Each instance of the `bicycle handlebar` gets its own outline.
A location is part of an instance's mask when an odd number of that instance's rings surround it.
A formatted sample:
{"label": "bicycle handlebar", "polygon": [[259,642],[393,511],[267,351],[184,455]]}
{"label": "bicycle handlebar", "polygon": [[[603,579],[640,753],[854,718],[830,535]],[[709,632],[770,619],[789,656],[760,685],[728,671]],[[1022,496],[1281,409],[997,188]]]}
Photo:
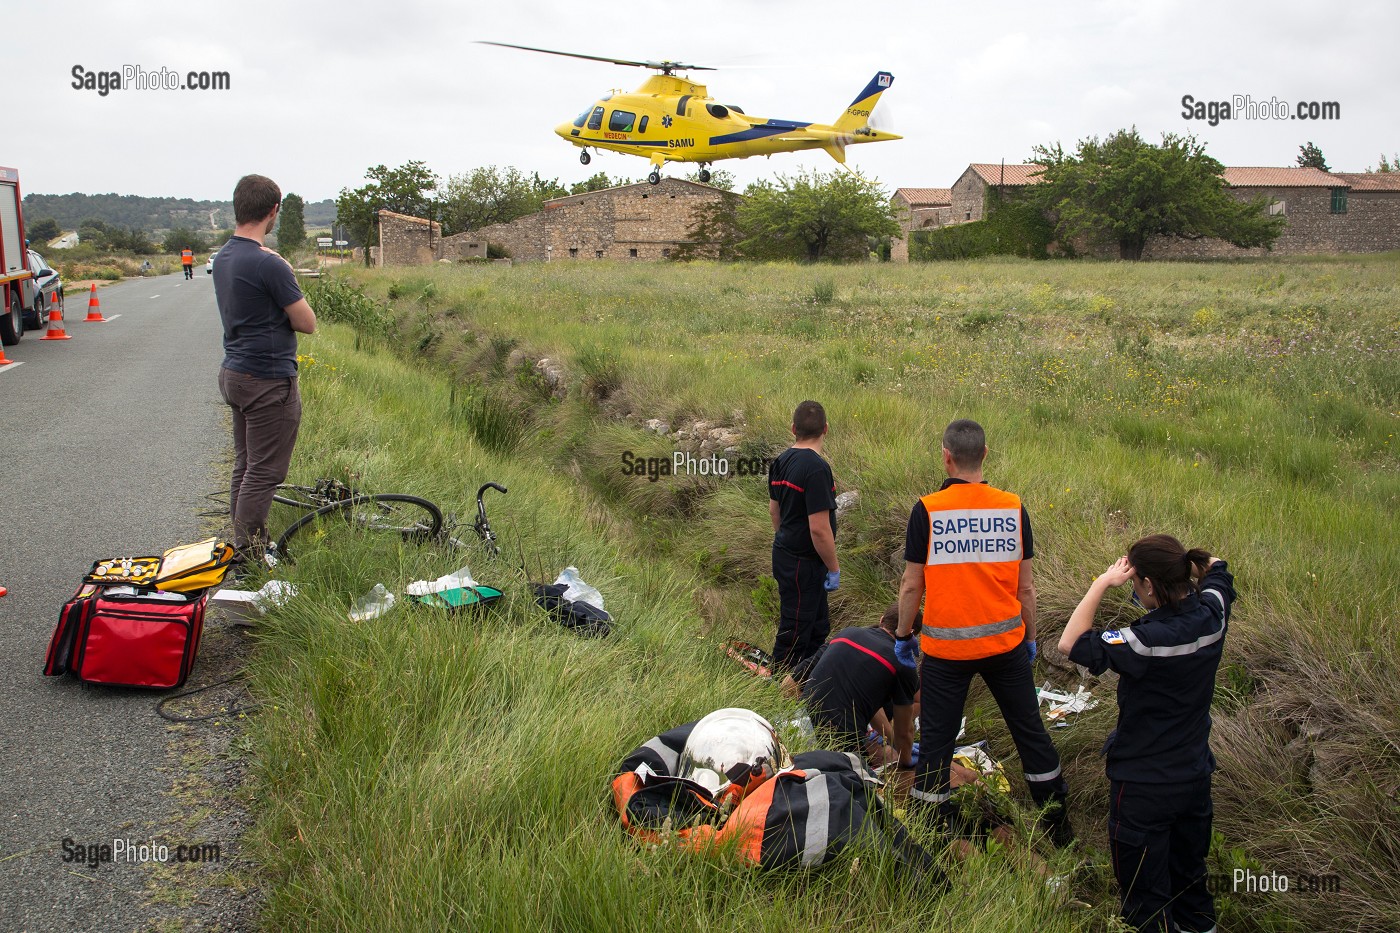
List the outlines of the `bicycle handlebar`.
{"label": "bicycle handlebar", "polygon": [[480,487],[477,492],[477,498],[479,502],[483,496],[485,491],[489,489],[493,489],[504,494],[508,493],[508,489],[500,484],[493,482],[487,482]]}

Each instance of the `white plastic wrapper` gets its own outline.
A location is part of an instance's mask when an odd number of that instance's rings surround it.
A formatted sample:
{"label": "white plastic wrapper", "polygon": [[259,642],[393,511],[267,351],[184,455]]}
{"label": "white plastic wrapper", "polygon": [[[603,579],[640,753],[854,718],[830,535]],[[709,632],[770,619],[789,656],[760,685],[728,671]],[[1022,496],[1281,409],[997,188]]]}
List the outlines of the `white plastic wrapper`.
{"label": "white plastic wrapper", "polygon": [[395,596],[386,589],[383,584],[376,584],[374,588],[354,602],[349,615],[350,620],[354,622],[367,621],[378,617],[393,607],[396,601]]}
{"label": "white plastic wrapper", "polygon": [[414,596],[421,596],[453,589],[474,589],[479,586],[478,582],[474,579],[468,567],[464,566],[457,570],[442,576],[433,581],[414,581],[406,586],[406,594]]}
{"label": "white plastic wrapper", "polygon": [[1068,718],[1074,714],[1095,708],[1099,701],[1081,685],[1074,694],[1061,693],[1043,687],[1038,690],[1038,701],[1051,704],[1045,715],[1052,728],[1062,728],[1068,725]]}
{"label": "white plastic wrapper", "polygon": [[555,585],[566,585],[566,590],[562,595],[564,599],[574,602],[582,602],[601,610],[606,611],[601,593],[595,588],[583,581],[580,577],[577,568],[570,566],[564,569],[554,581]]}

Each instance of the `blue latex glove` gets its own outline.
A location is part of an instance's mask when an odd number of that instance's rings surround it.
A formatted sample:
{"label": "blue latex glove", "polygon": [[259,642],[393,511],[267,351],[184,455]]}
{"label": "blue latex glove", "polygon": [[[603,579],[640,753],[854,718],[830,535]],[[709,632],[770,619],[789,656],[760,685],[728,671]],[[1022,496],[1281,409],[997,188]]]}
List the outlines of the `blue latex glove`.
{"label": "blue latex glove", "polygon": [[904,638],[895,638],[895,654],[899,663],[906,667],[917,669],[919,658],[919,649],[914,635],[912,633]]}
{"label": "blue latex glove", "polygon": [[916,766],[918,765],[920,756],[920,742],[913,742],[911,749],[911,765]]}
{"label": "blue latex glove", "polygon": [[838,589],[840,584],[840,570],[836,571],[828,571],[824,583],[824,590],[828,592],[834,591]]}
{"label": "blue latex glove", "polygon": [[1034,640],[1030,640],[1026,643],[1030,661],[1032,662],[1036,659],[1038,652],[1038,643]]}

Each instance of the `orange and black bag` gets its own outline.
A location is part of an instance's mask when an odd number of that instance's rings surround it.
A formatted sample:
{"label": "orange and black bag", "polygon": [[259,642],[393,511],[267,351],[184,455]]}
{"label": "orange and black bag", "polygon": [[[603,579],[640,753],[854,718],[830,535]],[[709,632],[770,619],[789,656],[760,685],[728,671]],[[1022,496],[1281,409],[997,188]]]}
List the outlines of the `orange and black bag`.
{"label": "orange and black bag", "polygon": [[925,880],[941,885],[945,883],[929,855],[912,838],[876,792],[882,783],[857,755],[831,751],[813,751],[794,755],[793,766],[754,786],[746,787],[736,807],[726,815],[699,786],[675,776],[681,754],[694,722],[654,737],[623,760],[612,782],[614,803],[623,826],[633,835],[653,843],[671,836],[685,848],[703,852],[730,843],[746,862],[765,869],[820,867],[857,844],[887,851]]}

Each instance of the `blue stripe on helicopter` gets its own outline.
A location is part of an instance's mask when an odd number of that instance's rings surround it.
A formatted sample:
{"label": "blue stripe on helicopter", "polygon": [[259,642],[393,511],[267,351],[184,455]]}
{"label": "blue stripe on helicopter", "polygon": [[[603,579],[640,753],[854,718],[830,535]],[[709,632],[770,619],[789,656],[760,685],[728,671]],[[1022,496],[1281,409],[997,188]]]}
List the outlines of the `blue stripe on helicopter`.
{"label": "blue stripe on helicopter", "polygon": [[718,145],[765,138],[793,130],[802,129],[812,124],[804,122],[784,121],[771,120],[767,123],[758,125],[743,131],[709,138],[709,145]]}

